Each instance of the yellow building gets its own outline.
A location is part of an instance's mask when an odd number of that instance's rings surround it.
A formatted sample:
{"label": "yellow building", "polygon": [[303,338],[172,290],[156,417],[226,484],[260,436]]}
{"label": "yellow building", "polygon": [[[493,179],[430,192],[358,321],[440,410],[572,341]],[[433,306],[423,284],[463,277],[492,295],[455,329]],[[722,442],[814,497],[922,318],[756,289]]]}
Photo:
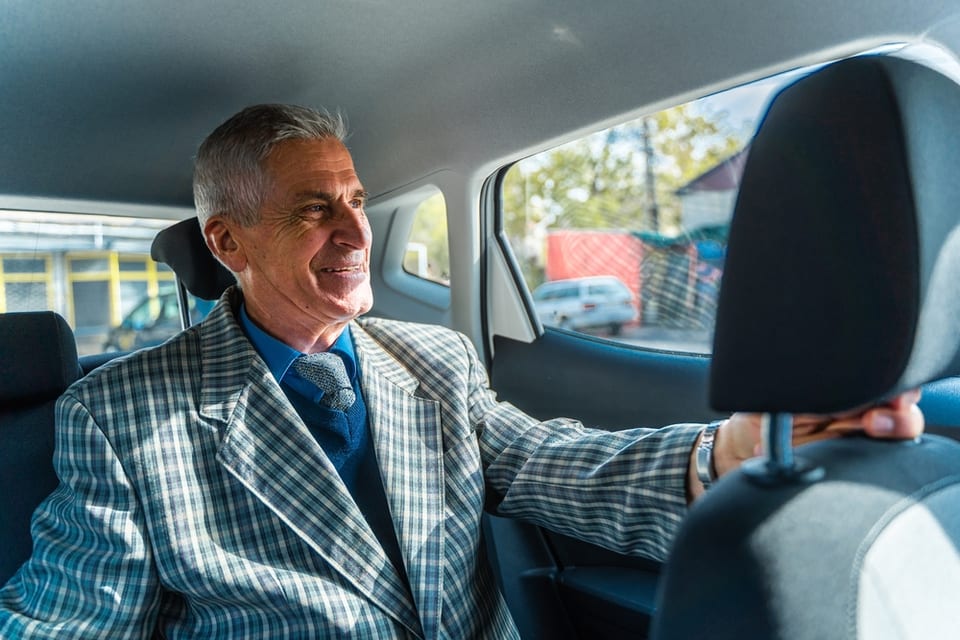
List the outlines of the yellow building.
{"label": "yellow building", "polygon": [[[166,266],[154,262],[149,256],[149,248],[155,229],[143,229],[143,219],[136,227],[123,218],[94,215],[77,225],[75,215],[68,216],[75,222],[68,226],[59,214],[4,211],[0,213],[0,313],[7,312],[47,309],[60,313],[73,328],[81,351],[101,349],[111,327],[117,326],[136,305],[148,299],[159,305],[158,296],[162,290],[173,290],[175,276]],[[157,230],[170,222],[157,220],[155,226]]]}

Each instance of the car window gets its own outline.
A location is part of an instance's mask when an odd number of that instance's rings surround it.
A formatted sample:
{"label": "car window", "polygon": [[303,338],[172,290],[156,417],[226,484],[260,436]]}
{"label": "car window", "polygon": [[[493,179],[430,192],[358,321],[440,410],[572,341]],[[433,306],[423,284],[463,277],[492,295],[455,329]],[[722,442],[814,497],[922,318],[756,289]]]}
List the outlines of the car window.
{"label": "car window", "polygon": [[534,291],[534,299],[545,301],[576,297],[579,293],[579,287],[563,286],[556,286],[553,282],[543,286]]}
{"label": "car window", "polygon": [[590,295],[603,296],[614,296],[623,291],[613,285],[603,284],[596,284],[594,285],[589,285],[587,290]]}
{"label": "car window", "polygon": [[[736,88],[631,120],[519,161],[506,170],[501,184],[502,228],[526,286],[533,292],[534,310],[545,327],[561,327],[641,346],[694,353],[709,353],[729,223],[751,137],[770,97],[777,89],[808,70],[800,70]],[[563,295],[589,299],[561,311],[544,305]],[[585,288],[547,289],[556,281],[589,282]]]}
{"label": "car window", "polygon": [[[499,231],[513,256],[518,276],[533,293],[534,312],[545,327],[562,327],[643,347],[702,354],[709,353],[730,222],[752,137],[770,100],[779,89],[820,67],[813,64],[639,117],[520,160],[501,172]],[[591,301],[589,306],[560,313],[542,306],[551,296],[543,288],[553,282],[592,279],[604,280],[575,295],[604,295],[611,301]],[[613,287],[629,294],[634,314],[628,319],[612,290],[599,294],[601,287]],[[928,62],[937,62],[935,49],[915,45],[910,55]],[[866,53],[906,55],[903,44],[889,44]]]}
{"label": "car window", "polygon": [[80,356],[115,350],[127,350],[157,344],[180,330],[179,310],[174,287],[174,274],[167,267],[152,260],[148,254],[155,233],[173,223],[168,219],[0,210],[0,312],[52,310],[63,316],[74,330]]}
{"label": "car window", "polygon": [[437,191],[419,204],[414,214],[414,218],[407,244],[407,250],[404,256],[403,267],[406,272],[437,283],[449,285],[450,264],[447,229],[447,215],[445,201],[441,192]]}
{"label": "car window", "polygon": [[121,324],[122,329],[138,331],[154,325],[160,314],[162,304],[161,300],[158,296],[142,298],[137,305],[125,316]]}

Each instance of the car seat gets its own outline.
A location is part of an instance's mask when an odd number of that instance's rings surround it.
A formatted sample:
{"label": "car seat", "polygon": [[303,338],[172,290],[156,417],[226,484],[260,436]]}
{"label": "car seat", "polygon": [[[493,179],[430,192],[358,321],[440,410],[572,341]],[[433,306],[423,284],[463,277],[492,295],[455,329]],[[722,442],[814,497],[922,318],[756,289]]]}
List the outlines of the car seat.
{"label": "car seat", "polygon": [[57,487],[58,481],[53,468],[55,409],[56,400],[81,374],[73,332],[62,317],[53,312],[0,313],[0,462],[0,584],[6,582],[31,553],[30,521],[33,512],[42,500]]}
{"label": "car seat", "polygon": [[955,637],[960,631],[960,444],[934,435],[894,443],[855,436],[790,449],[791,413],[838,413],[880,402],[899,392],[960,373],[960,179],[960,86],[922,63],[886,56],[865,56],[834,63],[784,89],[774,99],[751,146],[732,223],[718,309],[709,397],[716,410],[760,412],[766,419],[766,454],[720,480],[691,510],[676,539],[662,579],[653,637],[661,640],[931,638]]}
{"label": "car seat", "polygon": [[179,222],[159,232],[151,245],[151,257],[156,261],[167,265],[173,270],[176,277],[183,327],[190,325],[186,291],[204,300],[216,300],[230,286],[235,283],[234,275],[215,258],[206,245],[197,218],[193,217]]}

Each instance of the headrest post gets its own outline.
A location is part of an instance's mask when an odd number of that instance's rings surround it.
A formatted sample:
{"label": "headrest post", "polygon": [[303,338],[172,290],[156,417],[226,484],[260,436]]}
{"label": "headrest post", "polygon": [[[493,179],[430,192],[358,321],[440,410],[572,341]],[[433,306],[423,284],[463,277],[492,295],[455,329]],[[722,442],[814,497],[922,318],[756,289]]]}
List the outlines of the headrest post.
{"label": "headrest post", "polygon": [[767,458],[768,466],[784,470],[794,467],[794,459],[792,447],[792,438],[793,420],[791,414],[783,413],[767,413],[762,415],[762,442],[763,450],[762,455]]}
{"label": "headrest post", "polygon": [[179,312],[182,330],[188,328],[192,323],[189,304],[189,296],[185,285],[180,277],[175,277],[177,295],[179,306]]}
{"label": "headrest post", "polygon": [[762,438],[763,452],[761,457],[749,460],[742,467],[744,474],[753,482],[767,486],[779,486],[785,484],[800,482],[807,483],[817,481],[823,477],[824,471],[821,467],[814,467],[802,459],[794,456],[792,447],[793,417],[790,413],[774,412],[762,414]]}

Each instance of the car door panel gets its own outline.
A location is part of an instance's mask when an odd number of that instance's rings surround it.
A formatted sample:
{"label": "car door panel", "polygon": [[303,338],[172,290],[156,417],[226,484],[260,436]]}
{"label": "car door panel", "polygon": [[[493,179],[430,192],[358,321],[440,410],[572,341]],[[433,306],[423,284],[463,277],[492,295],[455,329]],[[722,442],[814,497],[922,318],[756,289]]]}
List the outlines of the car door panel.
{"label": "car door panel", "polygon": [[[577,418],[589,426],[610,429],[662,425],[687,421],[708,421],[718,416],[706,404],[707,357],[643,350],[568,331],[549,329],[532,344],[495,337],[490,381],[499,398],[510,402],[532,415],[543,419],[560,416]],[[658,565],[650,560],[625,556],[526,524],[488,516],[488,532],[506,596],[525,638],[571,637],[586,638],[644,637],[654,605]],[[528,553],[509,553],[509,550],[526,549]]]}
{"label": "car door panel", "polygon": [[[660,426],[683,421],[707,421],[721,417],[707,405],[708,357],[637,349],[581,334],[548,328],[540,338],[530,343],[495,337],[490,380],[499,397],[542,419],[561,416],[578,418],[588,425],[608,429],[638,426]],[[625,556],[530,525],[489,516],[486,526],[505,594],[525,638],[591,638],[644,637],[654,609],[659,565],[649,560]],[[924,386],[921,406],[926,413],[929,430],[960,439],[960,378],[951,378]]]}
{"label": "car door panel", "polygon": [[644,426],[662,426],[677,422],[708,421],[720,415],[707,407],[706,387],[709,357],[639,349],[587,335],[547,328],[541,337],[530,344],[499,337],[494,338],[494,354],[491,367],[491,385],[501,400],[509,401],[531,415],[544,419],[561,416],[577,418],[589,426],[610,429]]}
{"label": "car door panel", "polygon": [[919,404],[924,413],[927,431],[955,439],[960,440],[960,377],[951,377],[929,383],[922,388],[922,395]]}

